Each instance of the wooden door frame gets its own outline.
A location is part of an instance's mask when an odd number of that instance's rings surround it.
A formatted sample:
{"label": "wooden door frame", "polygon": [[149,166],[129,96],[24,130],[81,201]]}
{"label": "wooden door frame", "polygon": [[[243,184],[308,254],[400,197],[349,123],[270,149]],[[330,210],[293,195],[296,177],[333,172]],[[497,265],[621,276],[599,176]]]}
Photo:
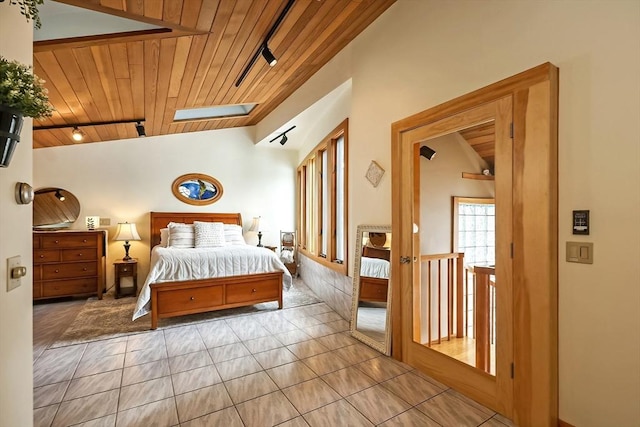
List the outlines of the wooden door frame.
{"label": "wooden door frame", "polygon": [[[557,136],[558,96],[558,68],[548,62],[539,66],[401,120],[392,124],[392,235],[401,237],[392,241],[391,262],[396,285],[392,287],[392,356],[399,360],[405,360],[407,346],[412,338],[411,334],[402,335],[404,330],[410,330],[412,322],[412,268],[400,262],[400,256],[412,256],[413,239],[402,236],[413,236],[412,223],[412,211],[401,206],[401,192],[412,191],[412,165],[401,154],[401,143],[403,134],[418,127],[441,120],[452,115],[507,96],[513,98],[513,315],[513,347],[514,369],[512,418],[518,425],[554,426],[558,424],[558,173]],[[446,384],[448,375],[446,370],[437,373],[427,373]]]}

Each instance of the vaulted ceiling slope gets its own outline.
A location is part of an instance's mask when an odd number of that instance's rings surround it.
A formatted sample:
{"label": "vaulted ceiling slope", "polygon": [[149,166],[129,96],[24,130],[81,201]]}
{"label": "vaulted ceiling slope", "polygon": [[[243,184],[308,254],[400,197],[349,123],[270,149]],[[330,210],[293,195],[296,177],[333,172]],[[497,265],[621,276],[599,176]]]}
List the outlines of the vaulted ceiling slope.
{"label": "vaulted ceiling slope", "polygon": [[[271,112],[389,7],[396,0],[296,0],[269,41],[269,47],[279,62],[272,68],[260,56],[238,88],[234,85],[287,4],[287,0],[62,0],[59,2],[161,26],[166,29],[87,37],[34,42],[34,66],[36,74],[45,79],[51,102],[55,109],[53,117],[34,121],[34,148],[78,144],[71,137],[71,128],[38,130],[39,127],[144,119],[146,135],[161,135],[254,125]],[[257,102],[257,107],[246,117],[174,123],[175,109]],[[82,143],[138,137],[134,124],[110,124],[80,128],[86,135]]]}

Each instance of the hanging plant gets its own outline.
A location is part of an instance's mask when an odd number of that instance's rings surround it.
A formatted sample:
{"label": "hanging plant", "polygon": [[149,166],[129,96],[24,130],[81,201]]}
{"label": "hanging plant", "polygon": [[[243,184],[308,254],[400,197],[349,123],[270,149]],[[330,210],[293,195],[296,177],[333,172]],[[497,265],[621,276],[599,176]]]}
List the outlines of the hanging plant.
{"label": "hanging plant", "polygon": [[[38,12],[38,6],[43,4],[44,0],[10,0],[9,4],[15,5],[19,5],[21,14],[26,17],[27,21],[33,20],[36,29],[41,29],[41,21]],[[4,2],[6,0],[0,0],[0,3]]]}
{"label": "hanging plant", "polygon": [[53,110],[48,100],[47,91],[44,85],[44,81],[34,74],[31,66],[24,65],[17,61],[12,61],[0,56],[0,167],[7,167],[17,144],[20,140],[20,134],[24,116],[35,118],[49,117]]}

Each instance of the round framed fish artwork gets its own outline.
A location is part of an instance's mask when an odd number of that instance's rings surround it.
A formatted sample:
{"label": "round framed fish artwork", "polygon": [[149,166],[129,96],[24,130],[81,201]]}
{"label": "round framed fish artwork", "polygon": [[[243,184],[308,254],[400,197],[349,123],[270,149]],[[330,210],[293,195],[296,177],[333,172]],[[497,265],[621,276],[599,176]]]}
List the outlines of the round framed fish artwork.
{"label": "round framed fish artwork", "polygon": [[208,175],[197,173],[183,175],[174,180],[172,187],[172,191],[175,197],[187,204],[196,205],[206,205],[211,204],[219,200],[223,193],[223,188],[220,182],[216,179]]}

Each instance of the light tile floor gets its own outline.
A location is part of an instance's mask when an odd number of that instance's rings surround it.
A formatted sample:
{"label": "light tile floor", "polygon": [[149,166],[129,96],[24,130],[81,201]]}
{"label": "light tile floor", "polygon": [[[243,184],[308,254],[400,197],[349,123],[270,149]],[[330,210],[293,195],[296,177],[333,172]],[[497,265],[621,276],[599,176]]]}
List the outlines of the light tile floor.
{"label": "light tile floor", "polygon": [[[34,344],[40,354],[34,355],[34,426],[89,426],[96,427],[149,426],[166,427],[229,426],[470,426],[501,427],[513,425],[508,420],[410,367],[375,351],[350,337],[347,323],[323,303],[169,328],[114,339],[44,350],[54,340],[35,335]],[[38,331],[47,318],[42,311],[56,312],[56,303],[40,308],[34,317],[34,330]],[[59,310],[70,313],[70,303],[60,303]]]}

